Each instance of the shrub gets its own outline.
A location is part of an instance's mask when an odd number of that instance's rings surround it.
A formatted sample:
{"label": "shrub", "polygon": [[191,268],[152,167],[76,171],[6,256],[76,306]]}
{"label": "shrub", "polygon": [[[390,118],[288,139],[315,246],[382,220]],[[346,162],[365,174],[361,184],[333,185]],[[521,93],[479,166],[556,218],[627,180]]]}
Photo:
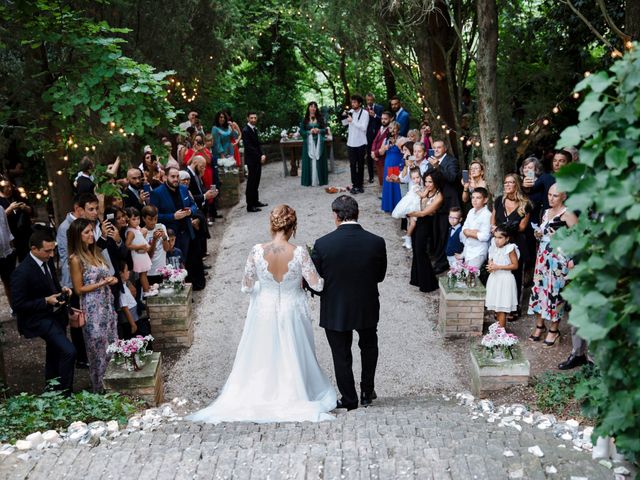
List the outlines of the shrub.
{"label": "shrub", "polygon": [[537,408],[545,412],[550,412],[564,417],[582,415],[589,418],[597,417],[597,411],[593,409],[591,394],[595,389],[601,378],[596,368],[590,365],[586,365],[582,369],[568,374],[560,372],[546,372],[538,378],[534,386]]}
{"label": "shrub", "polygon": [[58,392],[49,391],[39,395],[23,393],[6,399],[0,403],[0,442],[13,442],[33,432],[66,428],[71,422],[78,421],[89,422],[99,420],[117,420],[121,423],[125,423],[128,417],[141,406],[128,398],[115,393],[101,395],[83,391],[66,398]]}
{"label": "shrub", "polygon": [[640,175],[637,170],[640,159],[640,46],[634,42],[633,48],[607,70],[588,76],[576,86],[576,91],[587,93],[579,108],[579,124],[564,130],[557,147],[580,146],[580,162],[567,165],[557,175],[559,188],[568,193],[567,208],[582,212],[575,228],[560,230],[552,241],[554,246],[578,261],[569,276],[571,281],[562,294],[572,306],[569,322],[579,328],[577,333],[590,342],[590,350],[600,370],[601,378],[597,395],[592,397],[590,404],[598,419],[595,434],[601,436],[614,436],[618,447],[633,459],[640,457],[640,306]]}

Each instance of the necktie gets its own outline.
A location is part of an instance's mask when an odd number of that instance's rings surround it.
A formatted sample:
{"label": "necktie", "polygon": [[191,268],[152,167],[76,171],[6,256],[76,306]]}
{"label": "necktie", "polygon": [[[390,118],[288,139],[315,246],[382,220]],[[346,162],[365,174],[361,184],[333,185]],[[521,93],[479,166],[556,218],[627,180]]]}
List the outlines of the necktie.
{"label": "necktie", "polygon": [[47,279],[47,281],[51,289],[52,293],[55,293],[57,290],[54,282],[46,262],[43,262],[42,267],[44,272]]}

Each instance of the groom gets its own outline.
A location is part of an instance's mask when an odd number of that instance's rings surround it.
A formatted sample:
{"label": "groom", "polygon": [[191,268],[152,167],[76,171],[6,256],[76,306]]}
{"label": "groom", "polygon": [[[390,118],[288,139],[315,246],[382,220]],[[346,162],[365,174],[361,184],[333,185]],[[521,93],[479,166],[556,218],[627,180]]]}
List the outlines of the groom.
{"label": "groom", "polygon": [[386,249],[384,239],[366,231],[357,223],[359,211],[357,202],[350,196],[342,195],[331,203],[337,229],[317,240],[313,248],[312,259],[320,276],[324,279],[324,288],[321,294],[320,326],[324,328],[332,353],[338,388],[342,396],[336,408],[354,409],[358,407],[358,398],[353,377],[351,348],[354,329],[358,332],[362,366],[360,404],[367,407],[377,397],[374,388],[374,379],[378,355],[377,334],[377,325],[379,318],[379,301],[378,284],[384,280],[387,266]]}

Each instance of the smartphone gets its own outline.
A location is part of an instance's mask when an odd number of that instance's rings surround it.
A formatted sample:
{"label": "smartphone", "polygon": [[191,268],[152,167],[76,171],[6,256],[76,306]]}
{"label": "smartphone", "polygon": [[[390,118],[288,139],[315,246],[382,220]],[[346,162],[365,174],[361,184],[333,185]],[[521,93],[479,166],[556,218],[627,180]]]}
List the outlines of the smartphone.
{"label": "smartphone", "polygon": [[108,214],[106,214],[106,221],[112,222],[110,221],[114,220],[114,214],[112,213]]}
{"label": "smartphone", "polygon": [[462,178],[464,183],[468,183],[469,181],[469,171],[467,170],[462,170]]}
{"label": "smartphone", "polygon": [[143,187],[144,192],[149,193],[151,193],[151,187],[149,183],[145,183],[144,182]]}
{"label": "smartphone", "polygon": [[528,177],[526,178],[532,179],[534,178],[535,172],[533,170],[529,170],[526,175]]}
{"label": "smartphone", "polygon": [[428,157],[433,157],[435,154],[435,150],[433,149],[428,149],[427,156]]}

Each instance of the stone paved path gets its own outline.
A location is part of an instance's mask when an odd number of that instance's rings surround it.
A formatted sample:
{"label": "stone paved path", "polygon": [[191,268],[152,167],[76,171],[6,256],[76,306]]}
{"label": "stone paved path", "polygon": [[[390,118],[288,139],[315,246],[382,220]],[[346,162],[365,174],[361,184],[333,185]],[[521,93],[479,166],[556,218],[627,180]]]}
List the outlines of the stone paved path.
{"label": "stone paved path", "polygon": [[[591,460],[587,453],[573,450],[569,444],[553,437],[549,432],[525,425],[522,431],[487,423],[484,419],[472,420],[469,409],[441,398],[379,398],[371,408],[339,413],[335,421],[318,423],[248,424],[205,425],[182,421],[166,424],[152,432],[138,432],[100,443],[97,447],[79,446],[46,450],[38,459],[22,460],[15,454],[0,459],[0,478],[15,479],[156,479],[160,480],[179,479],[427,479],[556,479],[586,478],[590,480],[614,479],[613,472]],[[528,452],[528,447],[538,445],[545,457],[539,458]],[[555,466],[557,474],[545,475],[545,467]],[[504,457],[505,450],[513,451],[514,457]]]}

